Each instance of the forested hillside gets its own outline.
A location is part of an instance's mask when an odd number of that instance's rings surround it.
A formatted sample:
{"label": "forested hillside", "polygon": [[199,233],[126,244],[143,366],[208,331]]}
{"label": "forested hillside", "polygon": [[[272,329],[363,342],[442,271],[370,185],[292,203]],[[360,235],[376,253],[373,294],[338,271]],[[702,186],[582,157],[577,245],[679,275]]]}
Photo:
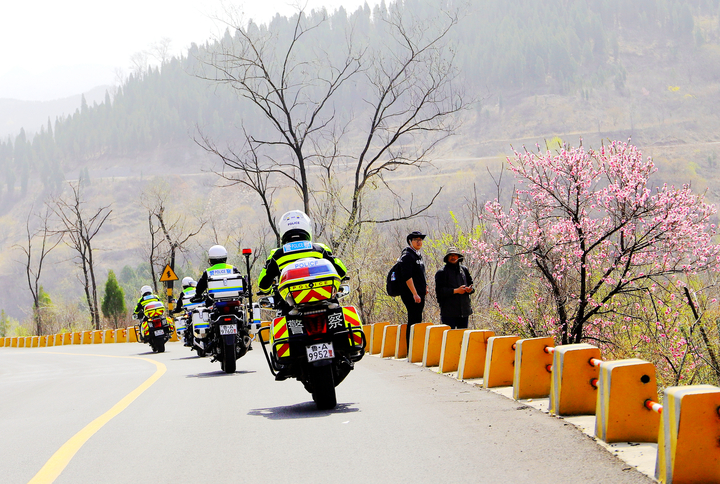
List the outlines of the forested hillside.
{"label": "forested hillside", "polygon": [[[521,99],[538,95],[579,95],[589,99],[594,91],[610,88],[623,91],[629,72],[648,67],[627,64],[621,55],[621,45],[654,44],[680,63],[678,69],[685,69],[688,53],[696,59],[695,76],[710,81],[720,74],[720,54],[716,45],[718,2],[714,0],[650,0],[631,2],[620,0],[525,0],[514,2],[483,0],[461,9],[462,19],[445,40],[455,46],[455,62],[465,89],[479,99],[479,111],[506,108]],[[50,121],[43,131],[29,140],[21,131],[15,138],[0,141],[0,176],[4,201],[26,192],[29,177],[36,173],[47,188],[57,187],[67,173],[83,162],[115,155],[136,155],[163,145],[190,144],[198,126],[219,139],[233,139],[248,110],[232,91],[195,77],[202,69],[202,62],[224,39],[194,46],[183,57],[170,59],[159,67],[148,67],[132,74],[113,96],[97,106],[84,104],[73,116]],[[368,6],[351,13],[341,8],[329,16],[329,21],[320,25],[325,50],[342,49],[342,33],[347,25],[354,25],[354,34],[384,42],[382,24],[389,8],[383,3],[372,10]],[[443,1],[412,0],[390,6],[418,16],[424,11],[448,11],[451,5]],[[277,16],[270,24],[255,27],[283,36],[293,27],[293,19]],[[339,110],[350,111],[361,107],[362,93],[353,93]],[[310,16],[319,17],[325,12],[311,12]]]}

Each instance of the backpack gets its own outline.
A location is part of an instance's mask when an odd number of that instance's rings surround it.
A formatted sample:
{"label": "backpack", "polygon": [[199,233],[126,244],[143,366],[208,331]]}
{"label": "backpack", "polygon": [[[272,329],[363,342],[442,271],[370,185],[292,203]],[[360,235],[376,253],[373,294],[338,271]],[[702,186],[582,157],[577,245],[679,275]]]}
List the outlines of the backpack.
{"label": "backpack", "polygon": [[400,295],[402,287],[401,274],[401,270],[400,259],[393,265],[387,275],[386,280],[386,291],[388,295],[392,297],[396,297]]}

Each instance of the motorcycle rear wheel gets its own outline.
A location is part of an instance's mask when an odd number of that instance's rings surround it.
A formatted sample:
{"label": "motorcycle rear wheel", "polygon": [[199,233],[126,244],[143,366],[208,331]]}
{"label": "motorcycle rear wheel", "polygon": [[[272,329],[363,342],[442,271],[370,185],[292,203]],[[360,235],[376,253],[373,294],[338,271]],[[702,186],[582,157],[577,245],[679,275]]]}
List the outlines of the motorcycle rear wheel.
{"label": "motorcycle rear wheel", "polygon": [[221,363],[221,369],[226,373],[234,373],[236,370],[236,363],[235,344],[224,344],[222,348]]}
{"label": "motorcycle rear wheel", "polygon": [[332,365],[317,367],[312,367],[310,373],[312,392],[312,396],[318,410],[330,410],[335,408],[337,404]]}
{"label": "motorcycle rear wheel", "polygon": [[162,353],[165,352],[165,341],[164,341],[161,339],[160,339],[156,341],[155,345],[158,353]]}

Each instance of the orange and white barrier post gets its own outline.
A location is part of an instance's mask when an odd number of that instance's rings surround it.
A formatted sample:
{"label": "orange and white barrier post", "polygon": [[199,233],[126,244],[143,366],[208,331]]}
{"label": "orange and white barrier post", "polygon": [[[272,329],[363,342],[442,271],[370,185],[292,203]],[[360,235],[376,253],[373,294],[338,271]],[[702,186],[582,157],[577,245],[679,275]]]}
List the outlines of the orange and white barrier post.
{"label": "orange and white barrier post", "polygon": [[116,343],[123,343],[127,342],[127,329],[123,328],[120,328],[115,331],[115,339]]}
{"label": "orange and white barrier post", "polygon": [[443,333],[438,373],[445,373],[457,371],[459,364],[460,356],[464,334],[468,330],[464,329],[449,329]]}
{"label": "orange and white barrier post", "polygon": [[407,323],[399,324],[399,328],[396,336],[395,351],[394,356],[399,359],[402,358],[407,358],[408,354],[407,341]]}
{"label": "orange and white barrier post", "polygon": [[104,330],[102,342],[105,343],[115,343],[116,341],[116,331],[112,329]]}
{"label": "orange and white barrier post", "polygon": [[396,346],[397,340],[397,335],[400,325],[393,324],[389,324],[383,328],[383,332],[380,356],[384,358],[387,357],[394,357],[395,353]]}
{"label": "orange and white barrier post", "polygon": [[103,331],[101,330],[95,330],[93,331],[92,332],[92,344],[102,344],[103,342]]}
{"label": "orange and white barrier post", "polygon": [[596,391],[599,370],[593,359],[600,363],[600,351],[597,347],[583,343],[578,344],[562,345],[554,348],[550,400],[550,412],[556,415],[591,415],[595,414],[597,396]]}
{"label": "orange and white barrier post", "polygon": [[548,397],[550,393],[553,355],[549,349],[555,346],[553,337],[538,337],[540,338],[521,339],[516,342],[513,385],[513,398],[517,400],[523,399]]}
{"label": "orange and white barrier post", "polygon": [[371,332],[370,349],[369,354],[377,354],[381,353],[381,349],[383,336],[383,332],[385,327],[391,323],[388,322],[380,322],[372,324]]}
{"label": "orange and white barrier post", "polygon": [[135,325],[127,328],[128,342],[138,342],[138,338],[136,329]]}
{"label": "orange and white barrier post", "polygon": [[599,367],[600,371],[597,396],[595,436],[608,443],[619,442],[657,442],[660,418],[658,414],[647,409],[645,402],[658,400],[655,366],[651,363],[640,359],[624,359],[601,362]]}
{"label": "orange and white barrier post", "polygon": [[450,325],[439,324],[427,326],[425,333],[425,342],[422,362],[422,366],[427,367],[434,367],[439,365],[443,338],[444,333],[450,329]]}
{"label": "orange and white barrier post", "polygon": [[[660,482],[666,484],[689,483],[720,483],[720,388],[710,385],[667,387],[664,392],[663,405],[659,409],[662,413],[658,442],[658,451],[655,476]],[[658,408],[657,402],[646,402],[649,408]]]}
{"label": "orange and white barrier post", "polygon": [[520,338],[517,336],[496,336],[489,338],[485,363],[483,388],[492,388],[513,385],[515,353],[515,344]]}
{"label": "orange and white barrier post", "polygon": [[423,361],[426,332],[425,334],[426,328],[432,325],[431,323],[416,323],[410,326],[410,332],[408,354],[408,361],[411,363],[417,363]]}
{"label": "orange and white barrier post", "polygon": [[482,378],[484,374],[485,363],[487,352],[487,346],[489,338],[495,336],[494,331],[483,329],[478,330],[469,330],[464,333],[461,345],[461,350],[457,376],[459,380]]}

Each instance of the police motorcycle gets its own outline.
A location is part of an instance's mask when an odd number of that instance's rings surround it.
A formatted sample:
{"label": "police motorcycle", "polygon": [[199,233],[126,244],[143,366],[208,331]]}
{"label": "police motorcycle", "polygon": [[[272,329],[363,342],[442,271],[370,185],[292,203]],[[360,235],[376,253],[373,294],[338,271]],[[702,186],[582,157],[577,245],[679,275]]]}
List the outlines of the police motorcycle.
{"label": "police motorcycle", "polygon": [[208,280],[206,307],[197,309],[193,314],[193,331],[196,336],[202,336],[201,325],[206,324],[205,335],[207,339],[207,344],[204,348],[204,352],[212,355],[211,362],[220,361],[222,371],[233,374],[236,370],[236,360],[245,355],[250,347],[251,341],[251,335],[244,289],[245,278],[239,274],[233,273],[231,269],[219,269],[211,271]]}
{"label": "police motorcycle", "polygon": [[[341,285],[341,279],[331,262],[324,259],[300,259],[285,267],[281,273],[279,282],[274,288],[274,295],[260,298],[259,303],[263,308],[278,308],[278,315],[269,327],[262,328],[258,334],[270,371],[278,381],[294,378],[302,382],[306,390],[311,394],[318,409],[334,409],[337,403],[335,387],[342,382],[355,365],[364,355],[366,343],[358,311],[352,306],[341,306],[338,301],[349,293],[349,285]],[[279,296],[283,302],[275,300]]]}
{"label": "police motorcycle", "polygon": [[195,295],[195,288],[189,288],[189,290],[185,291],[182,300],[182,307],[184,311],[180,316],[176,317],[176,331],[184,346],[188,347],[195,351],[199,357],[204,357],[209,343],[208,334],[209,323],[204,320],[203,316],[203,312],[207,311],[203,302],[192,302],[191,300]]}
{"label": "police motorcycle", "polygon": [[[143,310],[143,319],[136,325],[135,329],[139,340],[150,345],[154,353],[161,353],[165,351],[165,344],[170,338],[174,329],[173,325],[170,324],[165,313],[165,308],[162,302],[158,301],[154,301],[147,304]],[[134,314],[132,318],[137,318]]]}

